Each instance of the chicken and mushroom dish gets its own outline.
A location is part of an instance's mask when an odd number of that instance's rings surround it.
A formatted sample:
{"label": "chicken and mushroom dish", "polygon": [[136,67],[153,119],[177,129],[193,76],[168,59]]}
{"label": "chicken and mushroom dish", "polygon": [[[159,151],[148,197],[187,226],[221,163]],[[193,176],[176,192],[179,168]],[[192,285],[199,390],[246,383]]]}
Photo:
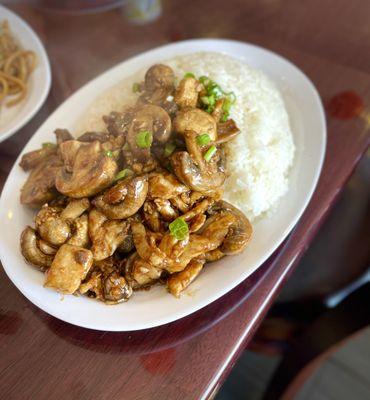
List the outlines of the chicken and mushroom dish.
{"label": "chicken and mushroom dish", "polygon": [[111,304],[127,301],[135,291],[148,288],[155,283],[165,284],[169,292],[178,297],[201,272],[206,264],[243,251],[251,238],[252,228],[246,216],[232,205],[222,200],[224,182],[227,177],[225,143],[234,139],[239,132],[237,125],[228,115],[235,99],[232,93],[225,93],[219,85],[205,76],[197,78],[189,72],[177,84],[173,71],[169,66],[157,64],[148,69],[143,82],[134,84],[133,90],[137,95],[136,103],[120,111],[115,111],[103,117],[106,129],[98,132],[87,132],[75,139],[68,130],[56,129],[56,143],[44,143],[42,148],[25,154],[19,165],[30,174],[21,191],[21,203],[38,209],[33,227],[27,226],[21,236],[21,250],[25,260],[45,273],[45,286],[65,294],[83,294]]}

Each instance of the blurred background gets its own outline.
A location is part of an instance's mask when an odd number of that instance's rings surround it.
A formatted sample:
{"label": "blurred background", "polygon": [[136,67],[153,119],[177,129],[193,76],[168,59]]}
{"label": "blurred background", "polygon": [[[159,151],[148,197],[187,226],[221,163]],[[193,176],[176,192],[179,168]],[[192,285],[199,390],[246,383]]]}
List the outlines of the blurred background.
{"label": "blurred background", "polygon": [[[221,400],[290,398],[303,399],[370,399],[370,283],[370,152],[361,160],[315,239],[286,285],[257,332],[253,341],[244,352],[215,398]],[[32,0],[28,1],[1,1],[21,14],[25,3],[35,5],[33,17],[37,26],[38,11],[51,14],[48,20],[56,29],[48,29],[49,36],[42,39],[50,43],[48,51],[59,86],[52,89],[56,105],[69,94],[70,87],[77,87],[121,60],[120,52],[114,53],[116,46],[125,46],[126,54],[136,54],[147,49],[152,41],[153,47],[169,42],[199,37],[221,37],[232,38],[247,37],[250,42],[265,45],[268,35],[270,47],[290,57],[294,63],[299,57],[297,52],[290,50],[288,44],[302,45],[312,58],[309,62],[315,65],[315,57],[336,57],[344,67],[349,64],[369,73],[370,66],[351,56],[352,48],[363,44],[362,39],[370,29],[361,18],[350,23],[357,24],[356,37],[348,38],[349,27],[341,20],[341,25],[336,24],[335,13],[346,11],[344,6],[341,10],[336,10],[336,2],[332,1],[331,11],[323,15],[322,32],[313,31],[310,25],[313,10],[321,5],[321,1],[283,2],[275,0],[249,1],[233,1],[224,19],[222,1],[215,1],[212,7],[210,2],[193,1],[129,0],[124,1],[102,0]],[[99,12],[116,12],[116,23],[123,19],[120,37],[109,35],[110,27],[93,26]],[[77,77],[67,73],[66,57],[72,57],[77,48],[80,53],[86,51],[87,64],[79,66],[86,71]],[[85,45],[87,41],[99,40],[103,32],[107,41],[105,50],[97,56]],[[75,31],[74,43],[64,43],[65,38],[60,27],[60,14],[64,14],[68,21],[69,39]],[[89,14],[83,22],[73,16]],[[197,19],[190,30],[187,23],[190,19]],[[171,24],[162,25],[163,18],[172,20]],[[279,24],[270,23],[276,13]],[[281,21],[285,21],[290,29],[282,29]],[[156,34],[148,38],[148,34],[153,32],[154,25]],[[174,12],[179,6],[185,12]],[[234,31],[233,25],[238,26],[238,32]],[[356,2],[347,5],[355,8]],[[369,7],[363,11],[369,15]],[[295,12],[300,18],[292,18]]]}

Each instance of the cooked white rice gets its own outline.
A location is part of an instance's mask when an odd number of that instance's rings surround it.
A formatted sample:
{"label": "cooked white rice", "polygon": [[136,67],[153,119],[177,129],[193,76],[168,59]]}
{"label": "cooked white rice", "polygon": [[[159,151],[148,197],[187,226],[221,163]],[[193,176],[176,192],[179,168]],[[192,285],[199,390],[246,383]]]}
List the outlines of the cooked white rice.
{"label": "cooked white rice", "polygon": [[[244,63],[229,56],[218,53],[197,53],[178,57],[162,62],[173,68],[177,77],[181,78],[186,72],[191,72],[198,76],[206,75],[219,84],[225,92],[234,91],[237,101],[232,108],[230,116],[234,119],[242,133],[227,145],[227,164],[229,175],[225,185],[224,198],[239,208],[252,220],[269,210],[275,205],[280,197],[284,195],[288,188],[288,173],[294,157],[294,145],[288,117],[282,97],[275,86],[265,74],[249,67]],[[135,96],[131,91],[133,81],[143,80],[144,70],[132,78],[120,83],[99,97],[91,106],[76,128],[76,133],[81,133],[87,130],[96,130],[103,129],[104,125],[101,120],[101,116],[108,113],[112,110],[121,110],[124,104],[134,103]]]}

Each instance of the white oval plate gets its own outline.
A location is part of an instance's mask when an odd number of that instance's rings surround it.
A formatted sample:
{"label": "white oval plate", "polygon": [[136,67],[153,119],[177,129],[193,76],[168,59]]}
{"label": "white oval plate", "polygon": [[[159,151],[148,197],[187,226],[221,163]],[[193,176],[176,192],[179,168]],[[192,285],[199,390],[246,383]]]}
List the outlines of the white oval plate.
{"label": "white oval plate", "polygon": [[246,43],[224,40],[191,40],[168,45],[152,50],[124,62],[109,70],[80,89],[60,106],[41,126],[26,146],[22,153],[38,148],[42,142],[53,140],[52,131],[58,127],[71,128],[93,98],[124,78],[143,68],[178,55],[202,51],[214,51],[223,52],[245,61],[251,66],[262,70],[275,82],[282,94],[288,110],[296,148],[295,160],[290,179],[290,188],[273,215],[264,218],[254,224],[254,236],[247,250],[241,255],[226,258],[206,268],[185,294],[179,300],[168,294],[164,287],[155,287],[147,292],[139,292],[127,303],[111,306],[83,297],[65,296],[62,301],[59,294],[43,287],[44,275],[25,263],[19,251],[19,239],[21,232],[27,224],[32,224],[32,212],[19,204],[19,191],[27,176],[18,165],[18,159],[5,185],[0,202],[0,219],[3,225],[0,234],[0,256],[7,274],[20,291],[33,303],[48,313],[60,319],[79,326],[106,331],[124,331],[148,328],[171,322],[194,312],[214,301],[235,287],[259,267],[274,251],[295,225],[309,202],[318,180],[324,158],[326,143],[326,125],[321,101],[313,85],[299,69],[283,58],[269,51]]}
{"label": "white oval plate", "polygon": [[18,104],[12,107],[8,108],[4,105],[0,107],[0,143],[16,132],[28,122],[36,113],[45,101],[50,88],[51,80],[51,75],[49,61],[45,50],[40,40],[36,34],[27,23],[14,13],[0,5],[0,22],[6,18],[9,22],[12,33],[21,44],[24,49],[35,51],[37,58],[37,66],[31,75],[28,84],[28,92],[26,98]]}

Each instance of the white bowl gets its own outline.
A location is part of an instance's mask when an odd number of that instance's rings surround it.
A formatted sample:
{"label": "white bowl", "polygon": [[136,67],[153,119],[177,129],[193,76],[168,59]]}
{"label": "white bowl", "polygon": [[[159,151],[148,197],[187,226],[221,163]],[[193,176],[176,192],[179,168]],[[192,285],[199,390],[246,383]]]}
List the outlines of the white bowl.
{"label": "white bowl", "polygon": [[83,297],[65,296],[63,300],[59,294],[43,287],[44,275],[25,263],[19,250],[19,237],[25,226],[33,223],[31,211],[19,203],[19,191],[27,176],[16,163],[7,180],[0,201],[0,219],[3,224],[0,234],[0,256],[7,274],[20,291],[31,301],[46,312],[62,320],[84,327],[109,331],[124,331],[148,328],[171,322],[194,312],[214,301],[229,291],[245,279],[261,265],[279,245],[295,225],[306,207],[315,189],[323,162],[326,144],[326,127],[323,109],[320,99],[313,85],[301,71],[287,60],[267,50],[246,43],[224,40],[191,40],[168,45],[152,50],[124,62],[109,70],[80,89],[60,106],[41,126],[26,146],[22,153],[38,148],[42,142],[53,140],[51,132],[58,127],[71,128],[93,98],[122,79],[145,67],[177,55],[202,51],[214,51],[223,52],[247,62],[251,66],[262,70],[274,81],[282,94],[288,111],[296,147],[295,161],[290,175],[290,189],[280,202],[276,212],[254,224],[254,236],[244,254],[226,258],[207,267],[189,289],[188,293],[177,299],[167,293],[164,287],[154,287],[150,291],[138,292],[127,303],[111,306]]}
{"label": "white bowl", "polygon": [[24,49],[35,51],[37,58],[37,66],[31,75],[28,84],[28,92],[26,98],[22,100],[19,104],[9,108],[2,104],[0,110],[0,143],[23,127],[36,113],[45,101],[50,88],[51,80],[51,75],[49,61],[45,50],[40,40],[34,31],[19,16],[2,6],[0,6],[0,22],[6,19],[9,22],[11,31]]}

